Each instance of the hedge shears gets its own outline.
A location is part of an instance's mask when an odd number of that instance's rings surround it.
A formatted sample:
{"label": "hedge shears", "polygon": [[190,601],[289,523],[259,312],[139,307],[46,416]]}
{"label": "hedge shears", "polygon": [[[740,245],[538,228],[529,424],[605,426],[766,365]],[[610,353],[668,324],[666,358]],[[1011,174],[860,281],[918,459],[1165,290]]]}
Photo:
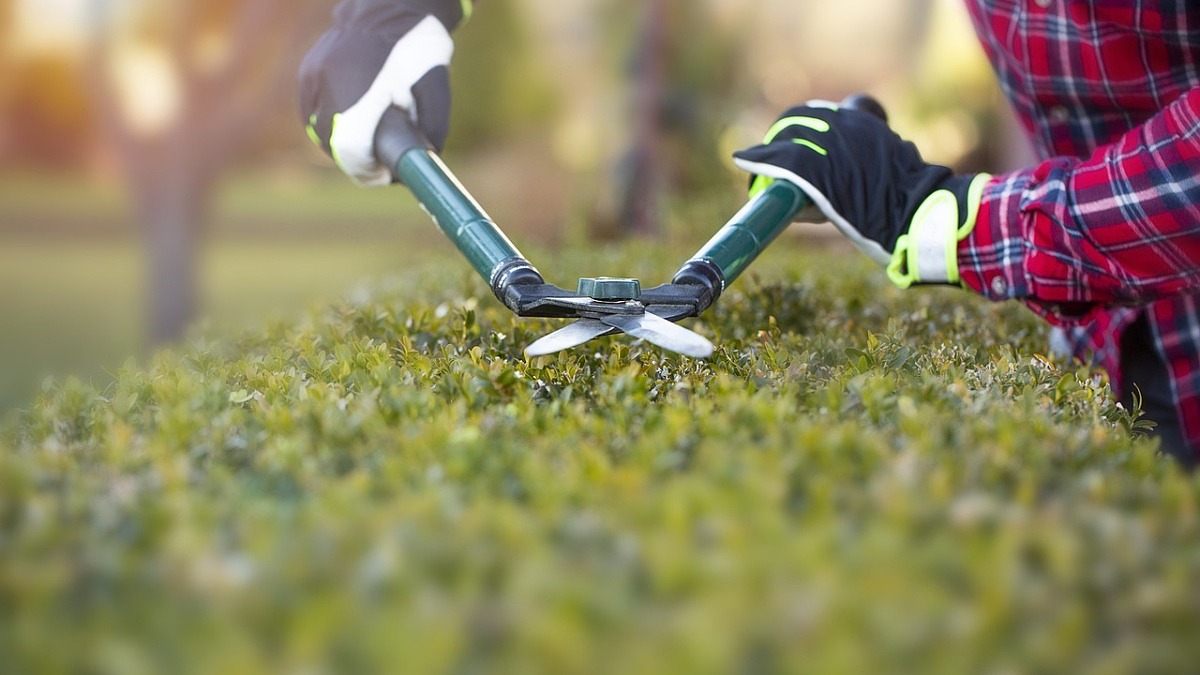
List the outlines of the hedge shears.
{"label": "hedge shears", "polygon": [[[534,342],[525,349],[527,357],[543,356],[576,347],[603,336],[625,333],[674,352],[697,358],[710,357],[715,349],[708,339],[676,323],[703,314],[810,202],[797,186],[778,180],[749,201],[714,237],[681,267],[669,283],[643,289],[638,280],[618,277],[584,278],[573,292],[546,282],[540,272],[529,262],[464,187],[411,122],[405,111],[393,107],[383,118],[375,139],[376,154],[381,163],[391,168],[395,180],[406,185],[439,227],[489,286],[499,301],[520,317],[574,319],[571,324]],[[849,98],[843,105],[858,107],[886,118],[879,104],[867,96]]]}

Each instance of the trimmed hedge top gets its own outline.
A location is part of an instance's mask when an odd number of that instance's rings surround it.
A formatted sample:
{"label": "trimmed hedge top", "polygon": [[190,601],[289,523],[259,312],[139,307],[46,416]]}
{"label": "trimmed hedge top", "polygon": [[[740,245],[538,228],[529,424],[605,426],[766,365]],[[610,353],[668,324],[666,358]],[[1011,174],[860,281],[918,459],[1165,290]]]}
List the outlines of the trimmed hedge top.
{"label": "trimmed hedge top", "polygon": [[[742,282],[696,327],[719,345],[714,360],[693,362],[620,337],[530,363],[520,349],[556,325],[512,319],[474,280],[426,276],[230,340],[205,339],[142,366],[127,364],[108,385],[54,384],[9,426],[0,450],[0,650],[13,672],[723,672],[1109,672],[1192,669],[1200,656],[1200,539],[1196,483],[1138,439],[1133,416],[1112,403],[1102,376],[1045,358],[1040,327],[1018,307],[989,305],[952,290],[893,292],[874,268],[811,254],[792,262],[805,273]],[[654,250],[634,258],[653,268]]]}

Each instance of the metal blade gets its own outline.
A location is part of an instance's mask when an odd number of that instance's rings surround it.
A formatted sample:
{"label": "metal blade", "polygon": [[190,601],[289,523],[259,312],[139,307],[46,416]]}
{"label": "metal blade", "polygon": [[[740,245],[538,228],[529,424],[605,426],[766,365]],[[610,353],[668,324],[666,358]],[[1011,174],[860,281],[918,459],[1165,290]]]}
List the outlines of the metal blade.
{"label": "metal blade", "polygon": [[620,332],[620,328],[608,325],[596,319],[581,319],[530,344],[525,351],[526,356],[530,358],[548,355],[575,347],[602,336]]}
{"label": "metal blade", "polygon": [[598,322],[618,328],[622,331],[668,350],[696,358],[710,358],[715,350],[713,344],[703,336],[651,313],[636,316],[620,316],[616,315],[602,317]]}

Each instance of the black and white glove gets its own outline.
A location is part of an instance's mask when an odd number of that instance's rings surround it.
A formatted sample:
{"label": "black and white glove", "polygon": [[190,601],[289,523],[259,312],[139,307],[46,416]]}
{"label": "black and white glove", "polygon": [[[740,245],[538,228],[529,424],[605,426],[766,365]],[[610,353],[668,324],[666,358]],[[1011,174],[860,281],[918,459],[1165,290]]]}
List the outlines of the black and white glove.
{"label": "black and white glove", "polygon": [[335,8],[334,26],[319,39],[306,56],[300,68],[299,107],[311,140],[332,156],[339,168],[363,186],[380,186],[392,183],[390,171],[376,160],[373,143],[380,120],[391,107],[403,109],[432,144],[440,151],[449,132],[450,92],[448,68],[454,48],[450,33],[471,14],[472,0],[348,0]]}
{"label": "black and white glove", "polygon": [[768,132],[763,144],[735,153],[735,164],[754,175],[751,185],[752,196],[763,190],[774,180],[785,180],[799,187],[814,204],[799,217],[808,222],[830,221],[873,260],[886,267],[891,281],[903,288],[920,283],[960,284],[957,260],[957,243],[974,229],[984,186],[990,178],[987,174],[955,176],[949,168],[925,163],[915,146],[896,135],[883,120],[870,113],[822,101],[815,101],[786,111]]}

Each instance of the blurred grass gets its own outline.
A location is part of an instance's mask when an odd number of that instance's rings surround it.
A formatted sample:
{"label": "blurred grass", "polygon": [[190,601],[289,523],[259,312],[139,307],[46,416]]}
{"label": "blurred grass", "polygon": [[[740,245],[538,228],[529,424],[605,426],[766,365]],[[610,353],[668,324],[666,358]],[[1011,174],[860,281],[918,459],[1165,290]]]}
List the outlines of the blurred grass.
{"label": "blurred grass", "polygon": [[28,401],[39,379],[49,375],[77,374],[86,378],[101,375],[102,364],[112,366],[136,351],[141,329],[139,260],[133,244],[109,243],[70,244],[20,241],[0,241],[0,315],[5,316],[5,328],[0,333],[0,411]]}
{"label": "blurred grass", "polygon": [[[144,261],[141,245],[119,186],[43,176],[8,176],[0,182],[0,315],[6,318],[0,334],[0,412],[28,403],[45,376],[76,375],[101,382],[126,358],[143,352]],[[308,306],[345,294],[359,284],[409,267],[453,252],[409,197],[396,191],[364,191],[339,178],[275,177],[241,173],[227,180],[219,192],[201,259],[202,323],[227,327],[243,326],[264,316],[291,316]]]}
{"label": "blurred grass", "polygon": [[[226,176],[216,191],[209,234],[216,237],[245,238],[280,235],[304,235],[319,238],[375,237],[394,238],[404,236],[395,224],[419,211],[413,200],[389,190],[363,190],[331,172],[283,171],[239,171]],[[0,174],[0,237],[92,239],[98,237],[136,237],[138,233],[122,185],[76,177],[35,174]]]}
{"label": "blurred grass", "polygon": [[[6,317],[7,328],[0,333],[0,410],[27,402],[38,382],[49,375],[106,379],[105,373],[142,350],[143,312],[142,260],[139,246],[133,242],[70,244],[21,241],[0,244],[0,314]],[[281,243],[222,241],[212,243],[204,253],[202,292],[207,323],[229,328],[242,326],[267,316],[289,316],[310,305],[342,296],[359,284],[392,272],[410,255],[397,242],[310,242],[289,240]]]}

